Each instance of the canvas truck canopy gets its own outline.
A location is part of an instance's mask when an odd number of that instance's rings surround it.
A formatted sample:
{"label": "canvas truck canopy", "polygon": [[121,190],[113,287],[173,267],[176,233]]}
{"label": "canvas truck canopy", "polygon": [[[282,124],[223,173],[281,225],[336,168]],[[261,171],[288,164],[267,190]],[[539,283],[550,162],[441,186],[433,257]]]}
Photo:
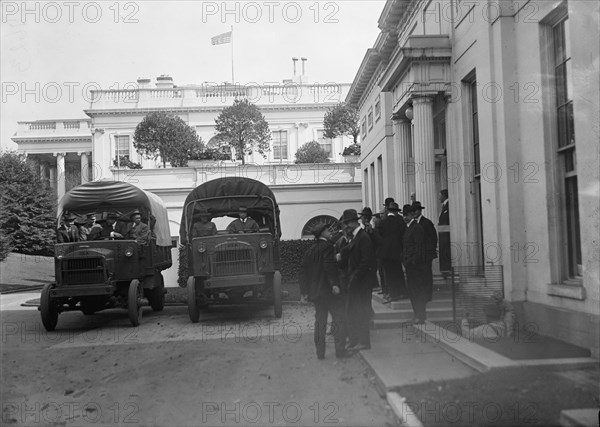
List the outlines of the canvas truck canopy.
{"label": "canvas truck canopy", "polygon": [[274,195],[270,188],[262,182],[242,177],[226,177],[209,181],[192,190],[185,200],[180,229],[181,243],[187,242],[187,235],[192,225],[195,213],[205,209],[214,217],[228,216],[236,218],[240,207],[247,208],[249,216],[256,220],[259,225],[268,227],[271,233],[275,234],[278,238],[282,235],[279,219],[279,209]]}
{"label": "canvas truck canopy", "polygon": [[98,181],[82,184],[72,189],[60,199],[57,211],[59,222],[64,212],[74,213],[84,219],[87,213],[102,215],[112,211],[127,218],[135,209],[141,210],[143,215],[149,218],[151,214],[156,220],[153,230],[157,239],[156,244],[160,246],[171,246],[171,239],[169,227],[167,209],[163,201],[154,194],[143,190],[129,183],[116,181]]}

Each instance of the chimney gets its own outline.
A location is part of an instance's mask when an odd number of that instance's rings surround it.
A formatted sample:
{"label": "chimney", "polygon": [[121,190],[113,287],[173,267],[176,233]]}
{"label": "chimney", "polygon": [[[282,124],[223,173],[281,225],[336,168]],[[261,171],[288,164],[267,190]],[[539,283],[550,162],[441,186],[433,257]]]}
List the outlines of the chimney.
{"label": "chimney", "polygon": [[173,82],[173,78],[168,75],[164,75],[164,74],[156,78],[156,87],[159,88],[172,88],[174,87]]}
{"label": "chimney", "polygon": [[146,89],[150,87],[151,79],[147,78],[142,78],[138,77],[137,82],[139,90],[140,89]]}
{"label": "chimney", "polygon": [[301,82],[305,82],[306,81],[305,68],[305,63],[307,60],[307,58],[303,57],[301,58],[302,64],[302,72],[300,80]]}
{"label": "chimney", "polygon": [[293,75],[295,79],[297,73],[296,68],[296,63],[298,60],[298,58],[294,57],[292,57],[293,65]]}

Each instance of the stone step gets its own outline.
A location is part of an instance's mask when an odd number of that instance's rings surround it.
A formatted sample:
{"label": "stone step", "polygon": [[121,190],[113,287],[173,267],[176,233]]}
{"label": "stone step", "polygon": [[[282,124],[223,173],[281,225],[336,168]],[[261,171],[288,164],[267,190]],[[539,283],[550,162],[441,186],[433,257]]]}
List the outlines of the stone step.
{"label": "stone step", "polygon": [[[405,318],[397,319],[379,319],[375,318],[374,321],[373,329],[389,329],[398,328],[408,324],[412,321],[413,317],[411,316]],[[445,316],[441,315],[435,315],[430,316],[428,311],[427,320],[433,322],[441,322],[452,321],[452,317]]]}
{"label": "stone step", "polygon": [[[375,313],[373,318],[376,320],[403,319],[408,320],[412,319],[414,315],[412,308],[408,309],[399,310],[395,310],[387,309],[388,310],[374,308]],[[452,320],[453,314],[451,309],[443,308],[433,308],[427,307],[426,311],[428,318],[430,317],[434,318],[437,317],[441,317],[445,319]]]}
{"label": "stone step", "polygon": [[[394,309],[400,309],[404,307],[412,308],[411,304],[410,299],[405,299],[398,301],[389,303],[385,303],[383,296],[375,293],[372,296],[372,301],[388,306]],[[432,301],[428,303],[428,307],[440,306],[447,307],[445,306],[452,307],[452,297],[442,294],[434,293]]]}

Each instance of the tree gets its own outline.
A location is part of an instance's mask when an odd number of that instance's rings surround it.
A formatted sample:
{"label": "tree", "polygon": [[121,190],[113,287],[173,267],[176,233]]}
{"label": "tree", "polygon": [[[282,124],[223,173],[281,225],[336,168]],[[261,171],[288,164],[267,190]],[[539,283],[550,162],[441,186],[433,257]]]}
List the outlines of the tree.
{"label": "tree", "polygon": [[316,141],[310,141],[301,146],[295,155],[296,159],[295,162],[296,164],[303,163],[330,163],[328,152]]}
{"label": "tree", "polygon": [[339,136],[347,135],[353,137],[353,143],[357,144],[358,135],[360,134],[358,110],[353,105],[342,102],[328,109],[324,118],[324,136],[327,138],[335,138]]}
{"label": "tree", "polygon": [[5,152],[0,155],[0,228],[8,242],[4,242],[16,252],[35,255],[53,255],[56,232],[56,202],[54,193],[46,184],[41,181],[34,164],[26,159],[24,155],[13,152]]}
{"label": "tree", "polygon": [[147,157],[155,160],[160,157],[165,168],[167,160],[173,167],[185,167],[189,158],[194,156],[195,153],[203,151],[203,145],[202,141],[198,136],[195,130],[184,122],[179,116],[172,115],[162,112],[151,112],[137,126],[134,135],[134,146],[138,152]]}
{"label": "tree", "polygon": [[233,106],[224,108],[215,121],[215,128],[218,133],[217,136],[223,140],[228,142],[231,147],[235,149],[237,155],[241,156],[242,164],[245,164],[244,154],[252,154],[254,150],[266,158],[265,152],[270,151],[270,138],[271,136],[268,124],[257,106],[246,99],[240,100],[235,99]]}

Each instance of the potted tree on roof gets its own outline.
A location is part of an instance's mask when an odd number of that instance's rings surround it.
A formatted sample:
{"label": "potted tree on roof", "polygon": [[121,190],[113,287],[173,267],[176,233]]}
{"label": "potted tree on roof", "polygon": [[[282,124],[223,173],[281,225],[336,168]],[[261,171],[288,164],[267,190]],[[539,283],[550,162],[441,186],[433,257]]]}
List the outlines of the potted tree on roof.
{"label": "potted tree on roof", "polygon": [[339,136],[352,136],[353,142],[351,145],[345,148],[342,154],[346,162],[356,162],[360,161],[360,145],[358,142],[358,136],[360,132],[359,123],[359,117],[357,109],[353,105],[343,102],[330,107],[324,116],[324,136],[327,138],[335,138]]}

